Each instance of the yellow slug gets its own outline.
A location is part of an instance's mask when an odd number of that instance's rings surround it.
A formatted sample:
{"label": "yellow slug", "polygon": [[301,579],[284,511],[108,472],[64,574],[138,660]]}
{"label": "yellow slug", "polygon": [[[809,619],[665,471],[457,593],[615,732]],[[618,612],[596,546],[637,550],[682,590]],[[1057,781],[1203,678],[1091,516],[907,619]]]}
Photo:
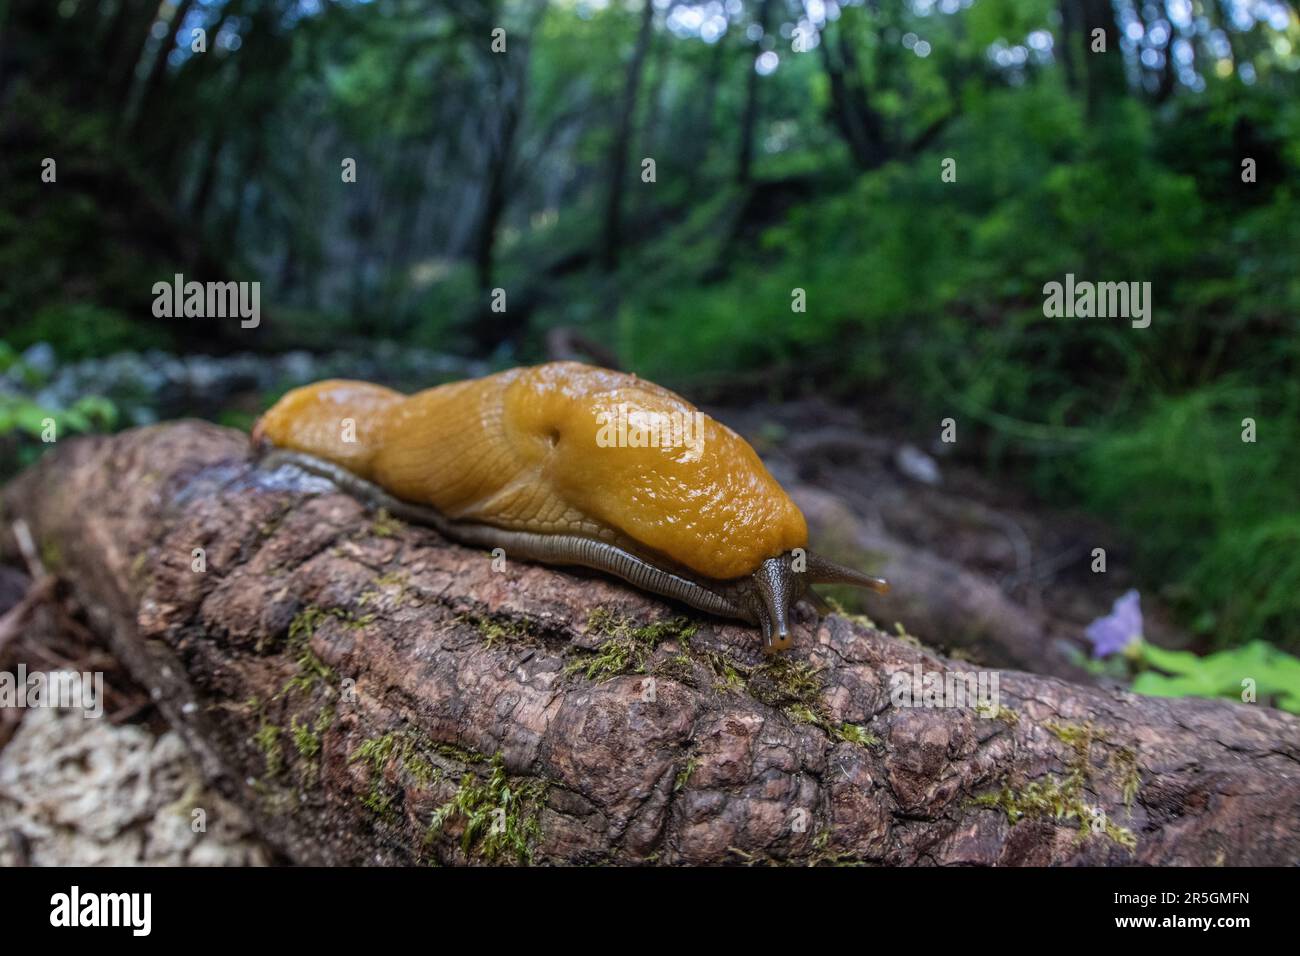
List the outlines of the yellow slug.
{"label": "yellow slug", "polygon": [[761,625],[769,651],[789,647],[788,609],[818,582],[843,582],[884,589],[885,582],[807,554],[807,526],[801,513],[744,440],[667,389],[630,375],[572,362],[557,362],[436,387],[409,396],[372,384],[335,379],[289,392],[256,423],[253,442],[279,449],[269,464],[292,463],[331,478],[346,489],[472,545],[504,548],[507,554],[546,563],[584,565],[615,574],[638,586],[713,613]]}

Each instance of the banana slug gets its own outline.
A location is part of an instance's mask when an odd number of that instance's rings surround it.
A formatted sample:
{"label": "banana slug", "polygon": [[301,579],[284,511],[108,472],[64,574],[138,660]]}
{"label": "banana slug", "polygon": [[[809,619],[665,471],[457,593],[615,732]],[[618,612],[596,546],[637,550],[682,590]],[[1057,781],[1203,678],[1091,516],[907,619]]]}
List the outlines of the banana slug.
{"label": "banana slug", "polygon": [[251,437],[267,468],[289,463],[326,478],[350,493],[407,520],[431,525],[445,536],[471,546],[504,549],[509,556],[549,564],[587,566],[616,576],[640,588],[713,614],[759,625],[767,653],[790,647],[789,609],[802,598],[828,609],[811,585],[837,582],[887,591],[887,582],[808,553],[805,519],[747,442],[670,391],[634,376],[573,362],[556,362],[432,388],[409,396],[365,381],[327,380],[290,391],[256,422]]}

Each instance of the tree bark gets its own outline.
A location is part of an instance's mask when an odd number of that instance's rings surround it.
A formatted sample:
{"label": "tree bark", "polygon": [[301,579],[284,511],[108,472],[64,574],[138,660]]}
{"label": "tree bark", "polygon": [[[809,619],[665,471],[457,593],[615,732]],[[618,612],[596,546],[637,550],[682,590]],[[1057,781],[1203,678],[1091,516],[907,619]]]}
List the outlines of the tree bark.
{"label": "tree bark", "polygon": [[798,618],[794,652],[765,661],[752,628],[692,616],[606,578],[515,563],[446,543],[430,530],[402,525],[290,467],[269,473],[250,462],[246,435],[202,423],[178,423],[63,444],[3,490],[4,528],[23,518],[52,568],[69,582],[90,617],[195,753],[216,789],[247,808],[265,838],[302,864],[535,861],[573,863],[867,862],[893,864],[1292,864],[1300,857],[1300,719],[1261,707],[1218,701],[1144,698],[1011,671],[1000,673],[1000,706],[987,718],[966,707],[906,707],[891,699],[891,675],[968,667],[840,616]]}

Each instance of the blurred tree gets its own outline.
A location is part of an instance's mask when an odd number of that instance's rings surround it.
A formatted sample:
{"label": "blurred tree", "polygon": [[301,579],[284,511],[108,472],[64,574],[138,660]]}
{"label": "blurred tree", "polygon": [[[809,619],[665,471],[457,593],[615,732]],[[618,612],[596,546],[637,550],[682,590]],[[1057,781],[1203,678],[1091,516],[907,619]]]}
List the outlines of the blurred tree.
{"label": "blurred tree", "polygon": [[601,262],[607,272],[618,266],[622,237],[622,208],[625,185],[632,172],[628,167],[628,163],[634,115],[645,61],[650,42],[654,13],[654,0],[644,0],[634,47],[626,68],[626,76],[609,152],[603,235],[601,247]]}

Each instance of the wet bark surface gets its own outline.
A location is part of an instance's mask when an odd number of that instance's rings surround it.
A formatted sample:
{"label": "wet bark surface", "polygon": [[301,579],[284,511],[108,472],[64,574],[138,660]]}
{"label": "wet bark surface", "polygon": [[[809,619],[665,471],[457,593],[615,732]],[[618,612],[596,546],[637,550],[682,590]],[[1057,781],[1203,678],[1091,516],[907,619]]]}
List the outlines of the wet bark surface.
{"label": "wet bark surface", "polygon": [[1300,859],[1300,719],[1261,707],[1215,701],[1154,699],[1012,671],[998,671],[997,706],[902,706],[892,692],[899,674],[975,675],[971,667],[843,616],[800,616],[793,653],[765,660],[753,629],[696,615],[601,576],[542,568],[449,544],[431,530],[404,525],[291,468],[265,472],[250,460],[246,435],[216,426],[185,422],[63,444],[4,490],[5,528],[18,518],[29,523],[43,556],[192,750],[217,791],[247,808],[260,833],[293,860],[306,863],[661,863],[863,862],[891,864],[1291,864]]}

